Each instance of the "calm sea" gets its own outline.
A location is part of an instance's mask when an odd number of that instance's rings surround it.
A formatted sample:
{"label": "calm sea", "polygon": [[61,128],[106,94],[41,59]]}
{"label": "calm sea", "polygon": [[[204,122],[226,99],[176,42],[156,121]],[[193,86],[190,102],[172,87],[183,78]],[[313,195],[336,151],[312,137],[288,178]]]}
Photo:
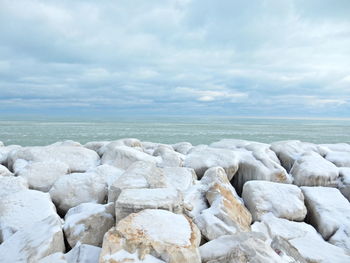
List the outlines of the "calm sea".
{"label": "calm sea", "polygon": [[350,142],[350,120],[328,120],[264,119],[220,118],[193,118],[189,119],[173,118],[144,119],[140,118],[136,119],[115,121],[50,121],[46,120],[34,121],[16,121],[4,120],[0,121],[0,141],[3,141],[6,145],[13,144],[17,144],[25,146],[36,145],[45,145],[53,143],[57,141],[70,139],[81,143],[85,143],[89,141],[110,140],[114,140],[119,138],[132,137],[137,138],[141,140],[166,143],[174,143],[184,141],[188,141],[195,145],[200,144],[207,144],[225,138],[243,139],[269,143],[274,141],[295,139],[317,143],[325,143]]}

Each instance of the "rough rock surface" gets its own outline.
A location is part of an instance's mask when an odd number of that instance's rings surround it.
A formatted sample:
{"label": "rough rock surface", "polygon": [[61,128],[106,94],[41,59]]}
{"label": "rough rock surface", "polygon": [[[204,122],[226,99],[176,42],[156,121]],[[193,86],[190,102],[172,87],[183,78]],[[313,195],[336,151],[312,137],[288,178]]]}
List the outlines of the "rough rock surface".
{"label": "rough rock surface", "polygon": [[110,262],[116,262],[115,257],[119,258],[121,253],[125,250],[132,254],[137,253],[138,258],[143,260],[149,255],[171,263],[179,262],[186,263],[197,263],[201,262],[198,248],[200,240],[200,233],[196,226],[188,219],[184,216],[175,214],[165,210],[159,210],[147,209],[138,213],[132,214],[120,221],[116,227],[107,232],[104,238],[100,260],[101,263]]}
{"label": "rough rock surface", "polygon": [[242,196],[245,204],[251,213],[254,221],[259,221],[264,214],[272,212],[277,217],[284,218],[296,221],[303,221],[307,212],[304,202],[304,197],[301,190],[297,186],[288,184],[283,184],[265,181],[249,181],[244,186]]}

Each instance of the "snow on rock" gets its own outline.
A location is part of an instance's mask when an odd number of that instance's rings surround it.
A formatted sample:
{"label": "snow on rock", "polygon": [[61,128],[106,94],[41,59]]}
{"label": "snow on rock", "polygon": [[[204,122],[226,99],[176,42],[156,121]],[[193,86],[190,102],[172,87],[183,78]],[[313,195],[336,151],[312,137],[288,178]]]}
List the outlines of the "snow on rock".
{"label": "snow on rock", "polygon": [[101,149],[105,149],[106,146],[110,143],[112,143],[109,141],[91,141],[93,142],[89,142],[84,145],[85,148],[92,150],[96,152],[101,156],[103,155],[103,151],[102,153]]}
{"label": "snow on rock", "polygon": [[182,197],[178,191],[172,188],[157,188],[155,189],[124,189],[119,196],[115,203],[115,207],[116,221],[117,223],[122,219],[132,213],[138,212],[144,209],[163,209],[168,210],[175,213],[182,213]]}
{"label": "snow on rock", "polygon": [[290,140],[288,141],[283,141],[275,142],[271,144],[271,150],[273,150],[276,154],[280,161],[283,167],[289,172],[292,167],[294,163],[300,156],[306,152],[310,152],[310,151],[314,152],[322,154],[321,153],[321,151],[320,146],[317,145],[312,143],[297,141],[299,140]]}
{"label": "snow on rock", "polygon": [[114,204],[110,203],[105,205],[92,203],[84,203],[79,205],[68,210],[67,214],[65,216],[65,220],[63,228],[65,235],[70,246],[73,247],[79,242],[83,244],[87,244],[97,246],[101,246],[104,234],[115,224],[114,215]]}
{"label": "snow on rock", "polygon": [[217,263],[236,262],[242,262],[277,263],[285,263],[289,262],[280,257],[270,246],[265,243],[264,236],[259,233],[253,232],[242,232],[232,235],[225,235],[206,243],[199,248],[201,257],[203,263],[209,263],[213,262]]}
{"label": "snow on rock", "polygon": [[174,144],[172,146],[175,151],[180,153],[184,155],[187,155],[189,151],[193,148],[193,145],[191,143],[187,142],[182,142]]}
{"label": "snow on rock", "polygon": [[325,241],[319,233],[310,225],[303,222],[295,222],[275,217],[272,213],[263,216],[261,222],[255,222],[252,226],[253,231],[264,233],[271,243],[276,238],[282,238],[290,243],[307,262],[323,263],[332,262],[338,263],[347,262],[350,260],[350,256],[345,253],[344,250]]}
{"label": "snow on rock", "polygon": [[293,175],[294,181],[293,183],[299,186],[330,186],[334,187],[337,185],[337,181],[339,174],[338,168],[332,163],[328,161],[318,154],[319,153],[312,152],[305,153],[296,160],[290,172]]}
{"label": "snow on rock", "polygon": [[53,185],[49,192],[51,197],[53,201],[56,205],[60,213],[64,214],[71,208],[83,203],[103,203],[107,196],[107,184],[100,179],[102,178],[95,173],[91,172],[85,173],[77,173],[67,174],[60,177]]}
{"label": "snow on rock", "polygon": [[17,145],[8,145],[10,146],[6,146],[0,147],[0,164],[2,164],[7,165],[8,161],[8,157],[11,151],[13,151],[17,150],[21,148],[21,146]]}
{"label": "snow on rock", "polygon": [[201,262],[198,248],[200,241],[200,234],[197,226],[184,216],[175,214],[165,210],[146,209],[138,213],[131,214],[127,217],[121,220],[116,227],[107,232],[104,238],[100,260],[101,263],[111,262],[117,262],[112,258],[125,250],[132,254],[137,253],[138,258],[145,261],[147,253],[148,254],[167,262],[197,263]]}
{"label": "snow on rock", "polygon": [[338,152],[332,151],[328,153],[327,154],[325,157],[326,159],[334,164],[338,167],[350,167],[350,151],[348,152]]}
{"label": "snow on rock", "polygon": [[341,193],[338,189],[326,187],[301,187],[305,197],[305,203],[307,207],[308,211],[307,219],[317,230],[321,234],[325,240],[329,240],[333,244],[346,250],[350,253],[350,203]]}
{"label": "snow on rock", "polygon": [[204,174],[206,170],[212,167],[219,166],[225,169],[227,176],[230,181],[238,170],[238,160],[237,156],[233,151],[226,149],[215,148],[201,145],[202,146],[197,146],[191,149],[185,159],[184,164],[185,167],[193,168],[200,179]]}
{"label": "snow on rock", "polygon": [[28,188],[28,183],[26,179],[21,177],[9,176],[0,176],[0,200],[7,197],[7,196],[20,191],[29,189]]}
{"label": "snow on rock", "polygon": [[214,167],[207,170],[201,180],[201,182],[207,189],[205,193],[205,197],[210,206],[210,207],[199,212],[199,214],[193,219],[201,231],[201,232],[208,240],[212,240],[222,235],[233,234],[239,231],[250,231],[250,226],[252,218],[250,212],[245,207],[242,200],[239,197],[230,183],[223,168],[219,167]]}
{"label": "snow on rock", "polygon": [[97,153],[81,146],[74,146],[61,144],[55,145],[44,146],[42,147],[37,146],[33,147],[28,147],[20,148],[11,152],[8,157],[9,168],[12,169],[14,164],[16,160],[21,159],[28,161],[35,162],[43,162],[43,163],[52,161],[65,163],[69,168],[69,172],[84,172],[98,165],[100,161],[100,159]]}
{"label": "snow on rock", "polygon": [[118,179],[125,171],[125,170],[106,164],[102,164],[104,165],[100,165],[89,171],[96,173],[97,176],[99,176],[101,181],[106,183],[108,187],[112,185],[112,183]]}
{"label": "snow on rock", "polygon": [[[15,233],[18,230],[27,228],[33,223],[41,220],[49,216],[54,216],[59,217],[56,213],[56,209],[54,205],[51,201],[49,194],[33,190],[21,190],[5,196],[0,199],[0,241],[5,240]],[[18,187],[24,187],[23,185]]]}
{"label": "snow on rock", "polygon": [[153,163],[142,161],[137,161],[132,164],[124,173],[111,184],[108,190],[108,202],[114,202],[118,197],[122,189],[126,189],[131,188],[133,189],[138,188],[163,188],[168,187],[167,179],[164,174],[161,168],[158,167]]}
{"label": "snow on rock", "polygon": [[134,162],[141,161],[149,162],[155,164],[161,162],[161,157],[155,157],[141,151],[132,147],[124,146],[117,146],[111,147],[110,145],[106,145],[107,148],[101,159],[102,163],[103,164],[107,164],[115,166],[122,169],[128,169]]}
{"label": "snow on rock", "polygon": [[[14,170],[16,175],[27,179],[30,188],[33,189],[45,192],[48,192],[56,180],[63,175],[67,174],[69,172],[69,168],[67,164],[59,161],[37,162],[28,162],[22,159],[17,159],[14,166]],[[16,165],[19,161],[24,161],[26,165]],[[18,170],[17,166],[21,166]]]}
{"label": "snow on rock", "polygon": [[184,157],[184,155],[178,153],[168,147],[166,147],[162,145],[160,145],[154,150],[153,155],[154,156],[160,156],[162,159],[161,163],[159,165],[163,167],[178,167],[182,166]]}
{"label": "snow on rock", "polygon": [[284,218],[296,221],[303,221],[307,212],[304,202],[304,197],[302,191],[298,187],[294,185],[263,181],[258,181],[256,180],[245,183],[242,196],[245,204],[251,213],[254,221],[259,221],[264,214],[271,212],[277,217]]}
{"label": "snow on rock", "polygon": [[51,254],[58,252],[64,252],[65,248],[61,224],[61,220],[56,216],[52,215],[25,227],[18,231],[0,245],[0,263],[36,263],[41,259]]}
{"label": "snow on rock", "polygon": [[99,262],[122,263],[126,262],[131,263],[165,263],[165,261],[159,259],[153,256],[148,254],[144,255],[142,259],[139,258],[138,252],[130,253],[123,249],[121,249],[117,251],[117,252],[110,255],[105,255]]}
{"label": "snow on rock", "polygon": [[3,176],[13,176],[13,173],[10,172],[7,167],[4,166],[0,164],[0,177]]}
{"label": "snow on rock", "polygon": [[151,155],[153,155],[156,149],[159,148],[165,148],[171,151],[174,151],[173,147],[170,145],[166,144],[158,143],[144,141],[142,142],[141,143],[143,151]]}
{"label": "snow on rock", "polygon": [[339,185],[339,189],[344,196],[350,201],[350,167],[344,167],[339,169],[339,176],[340,180]]}
{"label": "snow on rock", "polygon": [[162,168],[163,173],[167,181],[167,185],[170,187],[173,187],[178,190],[182,192],[185,191],[191,187],[195,182],[197,178],[195,172],[192,168],[182,167],[166,167]]}

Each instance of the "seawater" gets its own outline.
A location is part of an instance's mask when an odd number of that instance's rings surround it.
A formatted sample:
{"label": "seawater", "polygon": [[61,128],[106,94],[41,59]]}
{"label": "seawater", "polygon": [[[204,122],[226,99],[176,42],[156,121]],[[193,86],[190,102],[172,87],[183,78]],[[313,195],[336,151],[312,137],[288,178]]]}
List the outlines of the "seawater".
{"label": "seawater", "polygon": [[32,120],[24,121],[0,120],[0,138],[6,145],[17,144],[24,146],[45,145],[64,140],[74,140],[83,144],[89,141],[107,141],[130,137],[137,138],[144,141],[167,143],[173,143],[187,141],[195,145],[206,144],[226,138],[242,139],[269,143],[282,140],[298,140],[316,143],[329,143],[350,142],[350,120],[337,120],[263,119],[223,118],[173,118],[135,119],[131,118],[126,120],[100,121],[74,120]]}

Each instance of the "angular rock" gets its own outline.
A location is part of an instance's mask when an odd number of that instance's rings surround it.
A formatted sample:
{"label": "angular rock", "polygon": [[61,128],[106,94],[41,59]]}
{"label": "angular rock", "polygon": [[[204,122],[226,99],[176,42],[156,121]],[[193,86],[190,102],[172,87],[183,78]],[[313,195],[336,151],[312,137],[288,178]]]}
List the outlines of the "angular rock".
{"label": "angular rock", "polygon": [[65,250],[63,235],[61,227],[61,220],[56,216],[51,216],[27,226],[18,231],[4,242],[0,246],[0,263],[36,263],[41,259],[51,254],[58,252],[64,252]]}
{"label": "angular rock", "polygon": [[175,214],[165,210],[159,210],[147,209],[135,214],[132,214],[120,221],[116,227],[107,232],[104,238],[100,259],[100,263],[113,262],[118,262],[114,258],[120,258],[120,254],[127,250],[129,254],[137,253],[139,260],[146,260],[147,254],[170,263],[180,262],[185,263],[197,263],[201,262],[198,247],[200,240],[200,233],[196,226],[188,219],[184,216]]}
{"label": "angular rock", "polygon": [[294,181],[293,183],[299,186],[326,186],[335,187],[338,183],[337,181],[339,174],[338,168],[332,163],[328,161],[321,156],[317,153],[313,152],[306,152],[301,157],[296,160],[290,172],[293,175]]}
{"label": "angular rock", "polygon": [[79,205],[68,210],[67,214],[65,216],[65,220],[63,228],[66,238],[70,246],[73,247],[79,242],[82,244],[86,244],[96,246],[101,246],[102,244],[104,234],[111,228],[115,225],[114,214],[114,204],[110,203],[105,205],[90,203],[84,203]]}
{"label": "angular rock", "polygon": [[178,190],[182,192],[185,191],[191,187],[195,182],[197,178],[194,170],[190,168],[184,167],[163,167],[162,171],[166,179],[167,183],[168,186],[173,187]]}
{"label": "angular rock", "polygon": [[185,167],[193,168],[197,174],[198,178],[202,177],[207,169],[218,166],[224,168],[229,180],[231,180],[237,171],[238,169],[238,160],[237,156],[233,151],[226,149],[222,149],[205,146],[197,146],[192,149],[188,154],[184,162]]}
{"label": "angular rock", "polygon": [[172,146],[175,151],[180,153],[184,155],[187,155],[189,151],[193,148],[193,145],[191,143],[187,142],[182,142],[174,144]]}
{"label": "angular rock", "polygon": [[338,189],[326,187],[301,187],[305,197],[305,203],[307,207],[308,211],[307,219],[317,230],[321,234],[325,240],[329,240],[333,244],[346,250],[350,253],[350,204],[346,198],[342,195]]}
{"label": "angular rock", "polygon": [[53,201],[56,205],[58,210],[61,214],[65,214],[69,209],[83,203],[102,203],[106,200],[107,194],[107,185],[105,182],[101,181],[101,177],[96,174],[97,173],[88,172],[86,173],[77,173],[67,174],[60,177],[53,185],[49,192],[51,197]]}
{"label": "angular rock", "polygon": [[13,193],[28,189],[28,183],[25,179],[21,177],[7,176],[0,176],[0,200],[4,198],[6,198],[6,196],[13,194]]}
{"label": "angular rock", "polygon": [[304,197],[302,191],[297,186],[288,184],[283,184],[272,182],[255,180],[245,183],[242,196],[245,204],[251,213],[254,221],[260,221],[263,215],[272,212],[276,217],[283,218],[295,221],[303,221],[307,212],[304,202]]}
{"label": "angular rock", "polygon": [[17,231],[21,229],[25,229],[35,222],[39,221],[49,216],[54,216],[59,217],[56,213],[56,209],[54,205],[51,201],[49,194],[33,190],[22,190],[13,193],[4,197],[0,201],[0,240],[5,240],[15,233]]}
{"label": "angular rock", "polygon": [[13,176],[13,173],[12,173],[7,169],[8,168],[0,164],[0,177],[3,176]]}
{"label": "angular rock", "polygon": [[176,213],[182,213],[182,197],[176,189],[170,188],[157,188],[155,189],[124,189],[119,196],[115,203],[115,209],[116,221],[117,223],[122,219],[132,213],[138,212],[145,209],[164,209]]}

